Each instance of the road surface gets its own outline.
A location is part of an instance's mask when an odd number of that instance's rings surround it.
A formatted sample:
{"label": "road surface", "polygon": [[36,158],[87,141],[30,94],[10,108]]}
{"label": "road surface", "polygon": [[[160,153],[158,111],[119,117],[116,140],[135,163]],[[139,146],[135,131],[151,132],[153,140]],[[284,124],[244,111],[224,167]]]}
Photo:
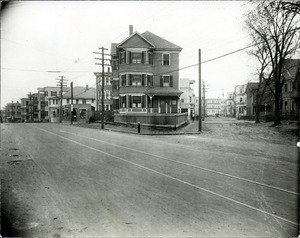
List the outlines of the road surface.
{"label": "road surface", "polygon": [[298,235],[298,171],[297,148],[293,145],[282,145],[256,141],[248,142],[231,139],[211,138],[199,135],[146,136],[91,129],[59,124],[1,124],[1,170],[2,236],[75,237],[191,237],[294,237]]}

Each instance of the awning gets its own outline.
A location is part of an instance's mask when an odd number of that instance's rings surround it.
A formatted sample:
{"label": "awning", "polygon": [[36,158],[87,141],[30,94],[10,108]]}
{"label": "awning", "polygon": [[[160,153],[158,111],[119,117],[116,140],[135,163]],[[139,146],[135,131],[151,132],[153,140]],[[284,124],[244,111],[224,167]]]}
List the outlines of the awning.
{"label": "awning", "polygon": [[155,88],[151,88],[145,91],[144,93],[149,96],[176,96],[180,97],[180,96],[183,92],[171,87],[153,87]]}

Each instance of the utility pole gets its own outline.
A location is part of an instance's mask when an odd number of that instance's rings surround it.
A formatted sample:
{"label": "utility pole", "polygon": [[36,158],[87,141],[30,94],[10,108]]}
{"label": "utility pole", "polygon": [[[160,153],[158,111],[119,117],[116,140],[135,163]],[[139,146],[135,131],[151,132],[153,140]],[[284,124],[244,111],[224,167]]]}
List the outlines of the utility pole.
{"label": "utility pole", "polygon": [[203,103],[204,101],[203,106],[203,112],[204,110],[203,115],[203,122],[205,119],[205,81],[203,81]]}
{"label": "utility pole", "polygon": [[57,86],[60,86],[60,124],[62,121],[62,105],[63,95],[62,97],[63,93],[63,87],[68,85],[63,84],[66,83],[63,81],[68,81],[65,78],[65,76],[60,76],[60,79],[56,79],[58,80],[57,82]]}
{"label": "utility pole", "polygon": [[[94,63],[97,65],[101,65],[102,67],[102,78],[101,85],[102,83],[101,90],[101,129],[104,129],[104,114],[105,110],[104,105],[104,76],[105,78],[104,66],[112,66],[109,64],[105,64],[105,61],[105,60],[109,60],[110,62],[110,59],[105,59],[105,55],[106,56],[112,56],[104,53],[105,50],[109,50],[101,46],[101,48],[97,48],[100,49],[101,49],[101,53],[99,52],[92,52],[95,54],[101,54],[101,58],[94,58],[97,60],[101,60],[101,63]],[[97,105],[96,106],[96,110],[98,110],[98,91],[99,93],[98,86],[98,78],[96,75],[96,101]]]}
{"label": "utility pole", "polygon": [[33,105],[32,94],[30,91],[28,97],[29,95],[29,108],[30,118],[30,122],[34,121],[33,120]]}
{"label": "utility pole", "polygon": [[70,91],[71,89],[71,101],[70,110],[71,114],[70,112],[71,116],[71,124],[73,124],[73,80],[70,84],[70,89],[71,87]]}
{"label": "utility pole", "polygon": [[203,122],[205,119],[206,111],[206,107],[205,103],[206,105],[205,96],[206,91],[207,93],[206,89],[209,89],[205,87],[210,85],[205,85],[205,81],[203,81],[203,87],[202,85],[203,95]]}
{"label": "utility pole", "polygon": [[199,80],[198,78],[199,82],[199,118],[198,122],[199,120],[198,131],[201,132],[202,130],[202,118],[201,105],[202,101],[201,96],[201,49],[199,49],[198,55],[199,65],[198,63],[199,69],[198,68],[199,76]]}
{"label": "utility pole", "polygon": [[13,102],[12,100],[11,113],[11,118],[13,123],[14,116],[13,118],[14,112],[13,105],[14,107]]}

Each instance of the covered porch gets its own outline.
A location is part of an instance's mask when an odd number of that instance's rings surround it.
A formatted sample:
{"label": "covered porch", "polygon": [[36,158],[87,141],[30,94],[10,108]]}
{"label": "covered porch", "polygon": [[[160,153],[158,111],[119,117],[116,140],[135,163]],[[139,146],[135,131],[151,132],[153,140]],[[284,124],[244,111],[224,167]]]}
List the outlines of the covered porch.
{"label": "covered porch", "polygon": [[182,92],[174,88],[170,87],[156,87],[147,89],[141,97],[139,102],[134,95],[125,95],[121,97],[119,113],[114,114],[114,121],[120,123],[135,124],[139,122],[144,125],[152,126],[169,127],[173,128],[178,127],[182,125],[187,122],[187,113],[179,113],[179,98]]}

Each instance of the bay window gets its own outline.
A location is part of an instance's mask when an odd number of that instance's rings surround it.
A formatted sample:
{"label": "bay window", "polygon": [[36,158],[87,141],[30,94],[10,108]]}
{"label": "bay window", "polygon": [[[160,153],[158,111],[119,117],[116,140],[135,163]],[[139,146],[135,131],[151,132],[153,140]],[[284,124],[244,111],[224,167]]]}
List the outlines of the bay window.
{"label": "bay window", "polygon": [[138,106],[138,108],[142,107],[142,99],[141,98],[143,97],[139,96],[132,96],[132,108],[137,108]]}
{"label": "bay window", "polygon": [[131,76],[131,80],[130,85],[135,86],[141,86],[142,84],[142,78],[141,76],[143,75],[129,75]]}
{"label": "bay window", "polygon": [[132,52],[131,55],[131,63],[137,64],[141,64],[142,62],[142,55],[144,54],[140,53],[136,53]]}

